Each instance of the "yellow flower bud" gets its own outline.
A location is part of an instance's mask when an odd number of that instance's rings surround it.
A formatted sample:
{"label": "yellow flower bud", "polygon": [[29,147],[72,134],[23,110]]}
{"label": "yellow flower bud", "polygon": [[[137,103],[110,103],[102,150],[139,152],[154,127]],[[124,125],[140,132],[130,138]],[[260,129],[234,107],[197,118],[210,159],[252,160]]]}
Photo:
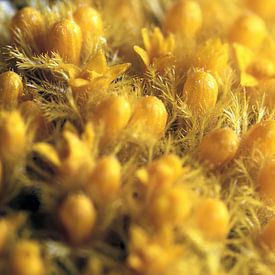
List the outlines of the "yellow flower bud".
{"label": "yellow flower bud", "polygon": [[275,1],[273,0],[246,0],[247,7],[251,9],[254,12],[265,19],[271,19],[273,16],[275,12]]}
{"label": "yellow flower bud", "polygon": [[261,197],[265,199],[267,201],[272,203],[273,205],[275,202],[275,158],[270,158],[272,159],[267,159],[260,171],[257,179],[257,183]]}
{"label": "yellow flower bud", "polygon": [[218,95],[218,85],[216,79],[210,73],[200,70],[196,70],[190,72],[187,77],[187,79],[184,85],[183,92],[183,96],[185,99],[186,103],[192,112],[197,114],[204,113],[210,109],[212,109],[215,107]]}
{"label": "yellow flower bud", "polygon": [[178,246],[171,243],[171,231],[163,233],[157,234],[149,234],[143,228],[133,226],[130,230],[129,250],[129,254],[127,259],[127,263],[130,268],[134,270],[138,274],[150,275],[153,274],[162,274],[164,272],[168,274],[175,261],[177,261],[181,253],[181,251]]}
{"label": "yellow flower bud", "polygon": [[270,250],[275,251],[275,219],[273,218],[265,225],[260,233],[259,238],[260,241],[267,246]]}
{"label": "yellow flower bud", "polygon": [[21,77],[17,74],[11,71],[7,71],[7,72],[0,74],[0,104],[6,109],[11,109],[17,107],[18,103],[18,99],[22,96],[23,90],[23,85]]}
{"label": "yellow flower bud", "polygon": [[26,132],[26,126],[19,112],[15,111],[10,113],[8,112],[2,112],[0,115],[0,158],[3,160],[8,160],[12,161],[17,159],[23,157],[26,150],[27,141]]}
{"label": "yellow flower bud", "polygon": [[87,178],[91,171],[93,163],[91,152],[89,150],[89,145],[82,141],[76,134],[71,132],[72,131],[65,130],[63,134],[64,139],[60,142],[59,155],[61,160],[61,164],[59,167],[58,175],[58,179],[63,183],[67,185],[80,186],[86,182]]}
{"label": "yellow flower bud", "polygon": [[137,176],[142,183],[157,189],[155,190],[160,190],[164,188],[169,188],[173,185],[183,172],[182,164],[180,158],[175,155],[171,154],[162,157],[154,161],[145,168],[142,168],[137,171]]}
{"label": "yellow flower bud", "polygon": [[222,43],[220,39],[209,39],[201,46],[197,50],[194,58],[193,65],[195,67],[201,68],[207,71],[210,71],[215,77],[220,78],[227,67],[228,66],[229,56],[229,48],[228,44],[224,43]]}
{"label": "yellow flower bud", "polygon": [[241,145],[241,149],[246,152],[249,153],[253,152],[255,150],[256,153],[266,157],[271,156],[275,154],[275,121],[273,120],[267,120],[256,124],[252,126],[250,130],[247,132],[242,141]]}
{"label": "yellow flower bud", "polygon": [[132,117],[130,121],[131,128],[133,132],[133,137],[142,140],[153,139],[157,139],[161,138],[164,134],[168,116],[165,106],[161,100],[154,96],[146,96],[139,99],[136,104],[133,113]]}
{"label": "yellow flower bud", "polygon": [[183,223],[190,211],[191,207],[191,203],[190,192],[181,186],[177,186],[169,189],[162,193],[154,197],[151,202],[148,210],[150,221],[154,223],[157,227],[171,225],[173,226],[180,225]]}
{"label": "yellow flower bud", "polygon": [[11,33],[11,37],[14,43],[17,44],[19,43],[17,33],[18,29],[19,30],[24,40],[34,51],[38,53],[43,51],[44,47],[45,31],[45,23],[42,14],[37,10],[31,7],[27,7],[18,11],[12,19],[10,29]]}
{"label": "yellow flower bud", "polygon": [[127,125],[129,121],[131,114],[131,108],[130,104],[126,98],[122,96],[112,96],[102,101],[102,102],[97,105],[95,109],[94,118],[97,124],[103,127],[103,135],[101,140],[103,144],[111,142],[117,138],[122,131]]}
{"label": "yellow flower bud", "polygon": [[17,242],[11,253],[10,264],[11,269],[11,273],[9,274],[18,275],[41,275],[45,274],[45,267],[42,259],[40,253],[40,249],[39,244],[33,241],[26,240],[22,240]]}
{"label": "yellow flower bud", "polygon": [[256,49],[260,47],[262,44],[265,38],[267,33],[266,26],[264,22],[261,18],[256,15],[249,13],[243,15],[236,20],[233,24],[229,32],[228,37],[230,42],[236,42],[241,44],[247,47],[252,49]]}
{"label": "yellow flower bud", "polygon": [[237,152],[239,144],[239,138],[233,130],[229,128],[222,128],[220,129],[216,129],[207,134],[202,140],[202,141],[198,148],[198,157],[202,160],[206,162],[212,168],[219,167],[226,163],[230,162],[235,156]]}
{"label": "yellow flower bud", "polygon": [[200,231],[202,235],[211,240],[217,240],[217,241],[225,239],[229,231],[229,215],[228,210],[226,206],[223,201],[218,199],[206,198],[200,200],[197,205],[194,214],[194,220],[197,227]]}
{"label": "yellow flower bud", "polygon": [[63,58],[65,62],[76,64],[80,63],[80,59],[82,44],[82,35],[81,28],[72,20],[67,19],[63,19],[53,25],[48,35],[49,39],[48,44],[48,52],[56,52]]}
{"label": "yellow flower bud", "polygon": [[103,24],[101,16],[97,10],[93,8],[84,6],[77,9],[74,13],[74,18],[75,22],[79,25],[82,31],[83,37],[83,44],[84,50],[94,49],[92,48],[96,46],[96,44],[98,39],[103,33]]}
{"label": "yellow flower bud", "polygon": [[99,203],[104,203],[116,197],[120,189],[121,183],[121,166],[118,160],[111,156],[107,156],[100,159],[97,163],[89,178],[88,184],[86,186],[86,190],[95,200],[99,199]]}
{"label": "yellow flower bud", "polygon": [[200,6],[196,1],[186,0],[178,0],[173,4],[171,8],[167,11],[164,24],[166,29],[168,32],[177,33],[184,36],[194,36],[198,32],[202,25],[202,12]]}
{"label": "yellow flower bud", "polygon": [[72,194],[67,197],[62,203],[59,209],[58,213],[59,219],[69,239],[72,243],[77,245],[82,243],[91,237],[92,232],[94,228],[96,220],[96,211],[92,201],[84,194]]}
{"label": "yellow flower bud", "polygon": [[10,230],[9,225],[7,221],[8,220],[2,219],[0,219],[0,253],[2,252],[4,248],[7,241],[9,232]]}

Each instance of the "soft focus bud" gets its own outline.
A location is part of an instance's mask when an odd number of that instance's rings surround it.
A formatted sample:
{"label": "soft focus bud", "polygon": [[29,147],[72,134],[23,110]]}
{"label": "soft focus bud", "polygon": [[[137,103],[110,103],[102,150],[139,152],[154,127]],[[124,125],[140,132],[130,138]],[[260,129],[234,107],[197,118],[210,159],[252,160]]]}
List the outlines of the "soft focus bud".
{"label": "soft focus bud", "polygon": [[237,152],[239,144],[239,138],[233,130],[229,128],[222,128],[220,129],[216,129],[207,134],[202,140],[202,141],[198,148],[198,157],[202,160],[206,162],[211,168],[216,168],[221,166],[231,161],[235,156]]}
{"label": "soft focus bud", "polygon": [[58,213],[59,219],[66,232],[69,239],[72,243],[77,245],[82,243],[90,237],[94,228],[95,223],[96,219],[96,211],[94,206],[91,200],[86,195],[82,194],[72,194],[67,197],[62,203],[59,209]]}
{"label": "soft focus bud", "polygon": [[40,249],[39,244],[34,241],[24,240],[22,240],[17,242],[15,246],[11,252],[11,256],[10,261],[11,273],[9,274],[16,275],[44,275],[45,273],[45,267],[42,259],[40,253]]}
{"label": "soft focus bud", "polygon": [[168,32],[177,33],[184,36],[194,36],[198,32],[202,25],[202,13],[201,9],[199,5],[196,1],[184,0],[177,0],[167,12],[165,20],[165,27]]}
{"label": "soft focus bud", "polygon": [[205,198],[198,202],[194,213],[194,217],[195,223],[197,227],[200,231],[202,235],[211,240],[215,240],[220,241],[225,239],[229,231],[229,215],[228,210],[224,202],[218,199]]}
{"label": "soft focus bud", "polygon": [[97,10],[93,8],[84,6],[79,8],[74,12],[74,19],[81,29],[83,38],[83,50],[87,52],[88,54],[92,52],[97,43],[99,38],[103,33],[103,24],[101,16]]}
{"label": "soft focus bud", "polygon": [[76,64],[80,63],[80,59],[82,44],[82,32],[80,27],[72,20],[67,19],[63,19],[53,25],[48,35],[49,39],[48,44],[48,52],[56,52],[63,58],[65,62]]}
{"label": "soft focus bud", "polygon": [[11,33],[11,37],[14,43],[18,44],[18,39],[17,31],[19,30],[25,43],[27,43],[35,52],[39,53],[44,49],[45,29],[45,24],[44,19],[41,13],[37,10],[31,7],[27,7],[18,11],[15,15],[12,20],[10,29]]}
{"label": "soft focus bud", "polygon": [[102,142],[104,144],[114,141],[128,124],[131,114],[131,108],[130,104],[126,98],[122,96],[112,96],[100,102],[96,107],[94,114],[94,118],[96,123],[103,128]]}
{"label": "soft focus bud", "polygon": [[210,73],[200,70],[196,70],[190,72],[187,77],[187,79],[184,85],[183,92],[183,96],[185,99],[186,103],[192,112],[198,114],[204,113],[214,108],[215,107],[218,95],[218,85],[216,79]]}
{"label": "soft focus bud", "polygon": [[7,71],[7,72],[0,74],[0,102],[1,106],[5,109],[12,109],[16,107],[17,107],[20,96],[22,96],[23,90],[23,85],[21,77],[17,74],[11,71]]}
{"label": "soft focus bud", "polygon": [[26,151],[27,141],[26,130],[26,126],[18,111],[12,112],[2,112],[0,115],[0,158],[3,160],[9,160],[11,161],[23,157]]}
{"label": "soft focus bud", "polygon": [[131,130],[133,131],[133,137],[144,141],[149,139],[160,139],[164,134],[168,116],[165,106],[161,100],[154,96],[146,96],[140,98],[136,103],[130,123]]}
{"label": "soft focus bud", "polygon": [[263,20],[259,17],[258,16],[251,13],[249,13],[241,16],[234,22],[229,32],[229,33],[228,37],[230,42],[236,42],[241,44],[247,47],[252,49],[256,49],[260,47],[262,44],[265,38],[267,33],[266,26]]}
{"label": "soft focus bud", "polygon": [[98,200],[101,204],[112,199],[116,197],[120,189],[121,183],[121,166],[118,160],[111,156],[107,156],[102,158],[97,162],[95,167],[90,176],[86,189],[90,196],[96,200]]}

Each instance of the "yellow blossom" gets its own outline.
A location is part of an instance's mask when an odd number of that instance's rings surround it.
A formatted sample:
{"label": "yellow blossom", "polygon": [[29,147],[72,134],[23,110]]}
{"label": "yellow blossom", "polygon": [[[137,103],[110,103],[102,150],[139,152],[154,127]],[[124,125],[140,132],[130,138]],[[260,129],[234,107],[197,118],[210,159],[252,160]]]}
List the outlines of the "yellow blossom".
{"label": "yellow blossom", "polygon": [[173,263],[178,256],[180,255],[181,251],[180,247],[173,244],[171,240],[172,238],[171,236],[172,232],[170,231],[164,233],[166,236],[168,233],[168,238],[162,234],[158,235],[151,236],[145,231],[142,228],[134,226],[136,227],[131,228],[130,235],[130,240],[129,255],[127,261],[129,267],[140,274],[148,275],[161,274],[165,273]]}
{"label": "yellow blossom", "polygon": [[135,52],[139,55],[146,67],[149,67],[150,65],[155,66],[158,70],[162,70],[167,64],[171,64],[173,57],[173,53],[175,46],[175,42],[174,35],[170,34],[165,38],[160,29],[156,27],[150,33],[147,28],[143,28],[141,32],[144,46],[144,49],[138,46],[134,46]]}
{"label": "yellow blossom", "polygon": [[233,43],[232,45],[235,64],[236,64],[239,75],[240,81],[241,86],[246,87],[255,87],[261,85],[261,81],[275,76],[275,62],[267,57],[263,56],[256,55],[255,52],[243,45],[237,43]]}
{"label": "yellow blossom", "polygon": [[70,84],[75,98],[83,98],[93,91],[98,91],[102,92],[106,90],[109,86],[111,82],[121,75],[127,71],[131,64],[130,63],[126,63],[109,66],[107,63],[106,57],[103,51],[99,50],[95,55],[91,57],[88,61],[83,67],[77,77],[77,78],[71,80]]}
{"label": "yellow blossom", "polygon": [[229,46],[227,43],[223,43],[220,39],[216,38],[212,39],[208,39],[203,45],[199,46],[198,50],[196,51],[194,59],[193,66],[204,69],[204,70],[209,71],[215,76],[220,83],[222,82],[221,78],[223,77],[226,69],[228,65],[229,57]]}
{"label": "yellow blossom", "polygon": [[85,183],[90,172],[93,166],[93,160],[87,144],[83,141],[75,134],[67,130],[63,134],[63,139],[60,143],[58,150],[59,154],[59,157],[61,161],[61,165],[59,165],[58,174],[58,179],[63,183],[68,185],[72,184],[78,186]]}

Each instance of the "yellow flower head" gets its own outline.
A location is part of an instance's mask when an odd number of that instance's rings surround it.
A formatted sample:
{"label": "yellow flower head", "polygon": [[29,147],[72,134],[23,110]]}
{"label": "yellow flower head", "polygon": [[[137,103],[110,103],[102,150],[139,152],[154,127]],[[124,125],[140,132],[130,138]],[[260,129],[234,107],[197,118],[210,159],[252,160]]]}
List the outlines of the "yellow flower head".
{"label": "yellow flower head", "polygon": [[180,248],[172,243],[172,231],[170,230],[161,234],[155,235],[152,237],[144,230],[139,227],[135,226],[131,228],[130,251],[129,255],[127,260],[129,267],[138,272],[138,274],[150,275],[153,274],[164,274],[166,269],[169,270],[170,266],[180,254]]}
{"label": "yellow flower head", "polygon": [[173,34],[169,34],[166,39],[160,29],[156,27],[150,33],[147,28],[143,28],[141,32],[145,49],[138,46],[134,46],[134,51],[139,55],[146,67],[152,65],[156,65],[158,69],[158,63],[164,59],[168,62],[171,57],[175,47],[175,39]]}
{"label": "yellow flower head", "polygon": [[194,58],[194,62],[193,66],[200,68],[202,68],[211,72],[219,81],[223,74],[228,64],[229,58],[229,47],[227,43],[223,43],[220,39],[216,38],[212,39],[208,39],[203,45],[199,47],[196,53]]}

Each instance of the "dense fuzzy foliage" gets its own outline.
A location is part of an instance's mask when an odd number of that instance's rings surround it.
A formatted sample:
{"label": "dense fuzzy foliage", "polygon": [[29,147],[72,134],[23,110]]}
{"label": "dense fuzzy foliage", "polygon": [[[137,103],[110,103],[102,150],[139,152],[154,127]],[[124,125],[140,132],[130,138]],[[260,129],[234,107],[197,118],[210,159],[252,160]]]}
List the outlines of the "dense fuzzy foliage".
{"label": "dense fuzzy foliage", "polygon": [[274,175],[275,133],[275,21],[275,0],[82,0],[66,1],[35,0],[29,1],[12,1],[0,6],[1,53],[0,62],[0,274],[25,275],[104,275],[131,275],[264,274],[275,274],[275,240],[274,217],[275,179]]}

